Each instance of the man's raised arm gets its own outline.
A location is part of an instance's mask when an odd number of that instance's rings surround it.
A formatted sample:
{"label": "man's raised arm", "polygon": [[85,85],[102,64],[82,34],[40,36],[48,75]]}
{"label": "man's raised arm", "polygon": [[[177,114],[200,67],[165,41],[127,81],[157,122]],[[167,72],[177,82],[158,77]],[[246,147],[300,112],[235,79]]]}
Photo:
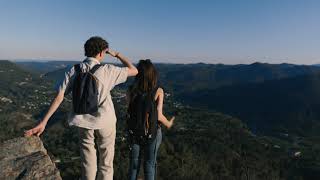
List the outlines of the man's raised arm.
{"label": "man's raised arm", "polygon": [[108,49],[107,53],[108,53],[112,56],[117,58],[121,61],[124,66],[128,67],[128,76],[136,76],[138,73],[138,71],[136,67],[130,62],[128,58],[127,58],[123,55],[118,52]]}

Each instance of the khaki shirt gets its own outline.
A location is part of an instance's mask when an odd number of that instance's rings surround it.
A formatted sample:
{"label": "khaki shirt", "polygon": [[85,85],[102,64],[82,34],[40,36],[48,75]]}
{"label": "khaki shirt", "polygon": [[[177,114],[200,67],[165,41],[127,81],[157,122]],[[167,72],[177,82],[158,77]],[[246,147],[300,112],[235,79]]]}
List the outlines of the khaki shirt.
{"label": "khaki shirt", "polygon": [[[98,99],[99,105],[98,112],[93,115],[88,114],[80,115],[75,115],[72,110],[69,115],[68,122],[70,126],[75,126],[84,128],[89,129],[99,129],[106,128],[111,130],[115,130],[116,126],[116,117],[114,107],[111,96],[110,91],[117,85],[126,81],[128,74],[128,67],[119,67],[109,64],[105,64],[98,69],[94,74],[98,80],[97,86],[99,95]],[[58,91],[64,91],[66,95],[71,92],[72,88],[73,80],[75,76],[75,70],[73,66],[69,71],[65,73],[65,77],[58,87]],[[91,57],[86,59],[80,64],[80,68],[85,71],[89,71],[93,66],[101,63],[96,59]]]}

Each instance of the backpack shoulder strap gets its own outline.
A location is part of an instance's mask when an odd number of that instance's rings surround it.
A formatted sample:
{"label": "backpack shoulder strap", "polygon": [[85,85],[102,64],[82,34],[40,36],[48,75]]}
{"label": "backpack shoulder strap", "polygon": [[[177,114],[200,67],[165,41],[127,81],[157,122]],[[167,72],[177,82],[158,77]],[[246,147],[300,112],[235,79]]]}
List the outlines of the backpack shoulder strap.
{"label": "backpack shoulder strap", "polygon": [[76,73],[80,73],[81,72],[80,65],[81,64],[76,64],[74,65],[75,71]]}
{"label": "backpack shoulder strap", "polygon": [[94,66],[90,69],[90,73],[93,74],[103,65],[100,64],[98,64]]}

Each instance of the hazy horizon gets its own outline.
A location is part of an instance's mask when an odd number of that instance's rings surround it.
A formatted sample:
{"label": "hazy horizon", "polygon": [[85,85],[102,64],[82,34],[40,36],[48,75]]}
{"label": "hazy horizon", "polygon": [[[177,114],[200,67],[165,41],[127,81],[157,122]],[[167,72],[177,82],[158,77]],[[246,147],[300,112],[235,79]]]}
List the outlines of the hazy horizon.
{"label": "hazy horizon", "polygon": [[[301,64],[286,62],[273,63],[260,61],[256,61],[245,63],[214,63],[198,61],[188,62],[177,62],[171,61],[173,62],[167,61],[163,61],[153,60],[152,59],[153,63],[160,64],[202,64],[200,63],[206,64],[210,64],[214,65],[218,64],[229,65],[239,65],[243,64],[244,65],[248,65],[256,63],[267,64],[284,64],[303,65],[320,65],[320,63],[306,64]],[[86,58],[79,60],[57,59],[0,59],[0,61],[3,60],[7,60],[13,62],[37,62],[41,63],[54,62],[80,62],[84,60]],[[118,60],[112,59],[113,60],[107,59],[109,60],[104,60],[103,63],[121,64],[121,62],[116,61]],[[138,63],[138,60],[133,60],[133,63]]]}

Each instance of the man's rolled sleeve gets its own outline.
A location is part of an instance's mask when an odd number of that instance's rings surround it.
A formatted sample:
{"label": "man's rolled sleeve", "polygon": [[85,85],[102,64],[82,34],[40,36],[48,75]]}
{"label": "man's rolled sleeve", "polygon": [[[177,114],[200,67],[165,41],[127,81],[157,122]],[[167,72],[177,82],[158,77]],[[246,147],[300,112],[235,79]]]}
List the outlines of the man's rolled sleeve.
{"label": "man's rolled sleeve", "polygon": [[72,67],[69,71],[65,72],[64,78],[60,81],[56,87],[56,91],[59,92],[63,91],[66,94],[70,93],[72,89],[71,90],[72,84],[72,83],[74,76],[73,78],[74,72],[74,68]]}
{"label": "man's rolled sleeve", "polygon": [[128,68],[126,67],[118,67],[113,65],[109,65],[107,69],[110,82],[110,87],[112,87],[112,88],[117,85],[123,83],[127,80],[128,74]]}

